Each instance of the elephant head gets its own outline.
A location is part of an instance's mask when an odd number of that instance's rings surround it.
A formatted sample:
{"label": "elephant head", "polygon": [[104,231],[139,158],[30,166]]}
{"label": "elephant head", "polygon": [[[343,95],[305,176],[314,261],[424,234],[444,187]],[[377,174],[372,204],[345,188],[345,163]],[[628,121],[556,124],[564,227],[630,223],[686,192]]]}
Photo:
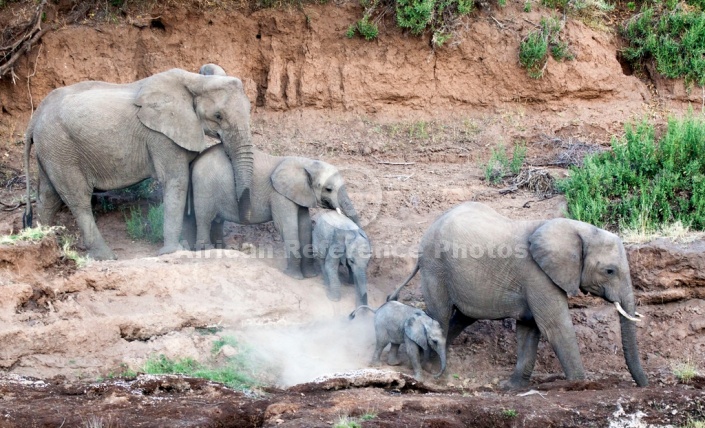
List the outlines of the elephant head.
{"label": "elephant head", "polygon": [[566,219],[554,219],[546,222],[529,237],[529,250],[532,257],[553,282],[570,296],[578,295],[580,290],[603,298],[615,305],[620,314],[621,337],[625,360],[632,377],[639,386],[647,386],[648,382],[640,361],[636,337],[635,317],[640,315],[635,311],[635,302],[627,257],[622,241],[616,235],[583,222]]}
{"label": "elephant head", "polygon": [[210,75],[227,76],[223,68],[216,64],[210,63],[201,66],[199,70],[199,74],[204,75]]}
{"label": "elephant head", "polygon": [[338,210],[352,220],[359,226],[359,219],[356,211],[347,193],[344,181],[337,168],[324,162],[302,158],[287,158],[279,164],[272,174],[271,181],[276,191],[300,206],[312,208],[317,207]]}
{"label": "elephant head", "polygon": [[174,69],[143,80],[135,104],[139,107],[138,116],[142,123],[149,128],[165,135],[177,144],[191,151],[200,152],[206,148],[205,134],[221,141],[232,163],[236,179],[236,187],[241,219],[246,222],[250,217],[250,190],[253,168],[253,149],[250,130],[250,103],[244,91],[242,81],[233,77],[214,75],[207,76]]}
{"label": "elephant head", "polygon": [[417,311],[412,316],[408,318],[404,324],[404,332],[406,336],[422,348],[426,354],[430,348],[434,350],[439,355],[441,366],[439,372],[433,376],[440,377],[446,369],[446,338],[440,323],[421,311]]}

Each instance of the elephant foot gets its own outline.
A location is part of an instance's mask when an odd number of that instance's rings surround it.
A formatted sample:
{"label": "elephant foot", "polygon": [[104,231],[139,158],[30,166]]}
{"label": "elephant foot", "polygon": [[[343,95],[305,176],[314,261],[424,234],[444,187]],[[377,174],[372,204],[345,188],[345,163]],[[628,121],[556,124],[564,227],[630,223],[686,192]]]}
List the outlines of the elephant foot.
{"label": "elephant foot", "polygon": [[396,358],[389,357],[387,363],[391,366],[397,366],[401,364],[402,362],[400,359]]}
{"label": "elephant foot", "polygon": [[336,302],[341,300],[341,293],[339,287],[337,288],[332,288],[328,287],[326,291],[326,294],[329,300],[334,301]]}
{"label": "elephant foot", "polygon": [[530,381],[522,378],[518,379],[513,377],[505,381],[500,382],[500,388],[503,390],[512,390],[516,389],[525,388],[529,386]]}
{"label": "elephant foot", "polygon": [[306,264],[302,266],[302,273],[305,278],[310,278],[318,276],[321,273],[319,268],[314,264]]}
{"label": "elephant foot", "polygon": [[91,249],[88,252],[88,254],[92,259],[100,261],[101,260],[116,260],[117,258],[114,253],[110,249],[106,247],[107,248]]}
{"label": "elephant foot", "polygon": [[184,250],[184,248],[179,244],[174,244],[170,245],[166,245],[161,248],[158,253],[159,256],[172,253],[175,252]]}
{"label": "elephant foot", "polygon": [[285,274],[295,279],[300,280],[304,279],[304,277],[302,274],[300,269],[296,268],[291,268],[287,267],[284,271]]}

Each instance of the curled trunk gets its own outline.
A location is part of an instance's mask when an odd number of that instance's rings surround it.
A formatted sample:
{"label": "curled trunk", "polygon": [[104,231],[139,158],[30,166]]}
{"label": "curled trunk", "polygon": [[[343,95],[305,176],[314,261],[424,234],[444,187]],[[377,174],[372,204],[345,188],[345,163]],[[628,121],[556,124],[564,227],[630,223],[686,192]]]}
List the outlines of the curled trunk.
{"label": "curled trunk", "polygon": [[343,213],[349,218],[357,225],[361,228],[359,217],[347,193],[346,187],[342,186],[338,193],[338,202]]}

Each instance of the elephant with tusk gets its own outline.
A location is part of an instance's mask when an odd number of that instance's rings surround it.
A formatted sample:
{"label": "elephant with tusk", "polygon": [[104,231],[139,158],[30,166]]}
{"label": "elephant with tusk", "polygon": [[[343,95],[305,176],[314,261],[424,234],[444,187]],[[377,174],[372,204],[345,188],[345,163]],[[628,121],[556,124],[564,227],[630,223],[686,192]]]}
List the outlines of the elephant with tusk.
{"label": "elephant with tusk", "polygon": [[387,300],[396,300],[401,289],[419,271],[421,275],[421,287],[429,315],[441,323],[449,344],[465,328],[479,319],[496,319],[513,318],[517,320],[518,357],[514,372],[505,386],[510,388],[527,386],[536,360],[539,337],[544,334],[552,346],[568,379],[583,379],[585,374],[568,306],[568,297],[577,295],[582,291],[601,297],[614,304],[619,312],[623,352],[627,366],[638,387],[649,385],[642,367],[637,344],[636,323],[640,316],[635,310],[635,302],[626,251],[618,236],[583,222],[562,218],[534,221],[515,221],[502,216],[482,203],[468,202],[451,209],[436,220],[425,233],[420,244],[419,258],[414,272]]}

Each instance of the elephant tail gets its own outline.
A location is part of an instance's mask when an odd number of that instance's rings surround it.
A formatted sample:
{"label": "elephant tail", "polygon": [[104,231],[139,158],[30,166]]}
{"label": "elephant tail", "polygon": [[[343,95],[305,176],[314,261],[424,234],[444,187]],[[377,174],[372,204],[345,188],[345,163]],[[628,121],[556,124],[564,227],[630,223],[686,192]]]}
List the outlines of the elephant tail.
{"label": "elephant tail", "polygon": [[413,271],[407,278],[393,293],[388,296],[387,297],[386,301],[396,301],[400,292],[402,288],[408,284],[411,280],[418,272],[420,268],[419,269],[419,264],[418,261]]}
{"label": "elephant tail", "polygon": [[358,311],[362,309],[366,309],[372,312],[372,313],[376,313],[376,310],[367,305],[362,305],[358,307],[354,310],[354,311],[350,313],[348,318],[351,320],[354,319],[357,314]]}
{"label": "elephant tail", "polygon": [[31,191],[30,168],[30,157],[31,147],[33,143],[33,126],[30,126],[25,135],[24,161],[24,165],[26,185],[26,191],[27,195],[25,211],[23,215],[23,228],[28,228],[32,227],[33,219],[31,200]]}

